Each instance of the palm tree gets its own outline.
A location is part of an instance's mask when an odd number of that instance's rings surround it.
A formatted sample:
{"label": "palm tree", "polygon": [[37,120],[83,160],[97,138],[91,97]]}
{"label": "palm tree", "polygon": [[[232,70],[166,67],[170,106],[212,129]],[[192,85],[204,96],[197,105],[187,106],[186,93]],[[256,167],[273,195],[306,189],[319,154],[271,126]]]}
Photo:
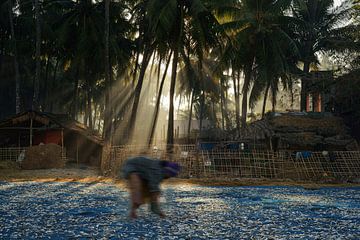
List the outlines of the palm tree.
{"label": "palm tree", "polygon": [[132,12],[134,21],[137,26],[137,32],[139,36],[136,40],[137,49],[134,73],[134,85],[135,83],[135,79],[137,75],[138,65],[139,56],[142,55],[142,61],[140,66],[140,70],[133,96],[133,103],[131,111],[130,119],[128,123],[127,130],[128,139],[132,139],[131,138],[133,134],[136,122],[138,107],[140,100],[141,93],[145,75],[150,59],[154,52],[155,45],[153,44],[154,40],[154,32],[150,29],[149,24],[149,19],[147,9],[150,4],[151,6],[151,1],[138,1],[135,5]]}
{"label": "palm tree", "polygon": [[40,106],[39,105],[39,95],[41,67],[41,61],[40,57],[41,51],[41,30],[40,9],[40,5],[39,0],[35,0],[35,7],[34,5],[35,10],[36,30],[36,43],[35,58],[36,64],[35,79],[34,83],[33,102],[33,109],[38,110]]}
{"label": "palm tree", "polygon": [[[157,121],[160,107],[160,104],[162,93],[163,88],[165,80],[169,65],[171,60],[172,52],[170,52],[168,59],[166,62],[166,66],[163,74],[159,88],[157,95],[157,98],[155,106],[154,115],[152,121],[148,143],[149,147],[152,143],[153,139],[156,128]],[[158,63],[161,64],[161,61]]]}
{"label": "palm tree", "polygon": [[341,42],[347,41],[341,38],[341,32],[339,35],[339,30],[344,27],[341,23],[346,22],[350,12],[350,10],[344,2],[340,7],[334,8],[334,0],[294,0],[292,15],[298,20],[298,24],[294,24],[293,27],[294,34],[301,56],[301,61],[303,64],[303,76],[301,80],[302,85],[301,92],[301,111],[306,111],[306,96],[308,91],[306,79],[310,69],[310,65],[318,62],[317,53],[321,51],[329,50],[338,48]]}
{"label": "palm tree", "polygon": [[155,0],[149,2],[148,9],[148,15],[150,28],[154,34],[157,43],[166,42],[173,53],[172,69],[170,87],[169,117],[168,119],[167,143],[170,148],[174,141],[174,127],[173,123],[174,117],[174,98],[178,64],[181,57],[181,52],[185,42],[185,38],[191,38],[195,47],[193,52],[196,54],[201,62],[202,57],[202,53],[210,41],[215,39],[210,33],[213,33],[215,20],[205,6],[201,0],[189,1],[169,0],[165,1]]}
{"label": "palm tree", "polygon": [[105,83],[106,87],[105,98],[105,108],[104,127],[103,136],[106,141],[109,142],[110,138],[109,139],[110,132],[109,132],[112,119],[110,107],[110,84],[110,67],[109,46],[109,17],[110,19],[109,14],[110,0],[105,0],[105,37],[104,41],[105,49],[105,70],[104,68],[105,76]]}
{"label": "palm tree", "polygon": [[8,10],[9,18],[9,20],[11,32],[11,38],[13,45],[13,49],[14,55],[13,60],[14,58],[15,79],[15,85],[16,83],[15,92],[15,96],[16,101],[15,102],[16,110],[16,114],[20,112],[20,76],[17,52],[17,46],[15,34],[13,16],[13,4],[12,0],[9,0],[8,5],[9,12]]}
{"label": "palm tree", "polygon": [[[246,124],[248,105],[248,95],[251,89],[251,82],[259,80],[260,78],[267,79],[267,75],[266,66],[269,55],[268,49],[274,49],[271,54],[278,54],[278,59],[283,62],[285,57],[275,50],[283,48],[290,48],[296,51],[295,45],[285,30],[283,26],[291,18],[284,16],[285,10],[289,8],[291,1],[281,0],[276,1],[256,0],[245,0],[226,7],[226,11],[218,10],[218,16],[223,23],[222,25],[229,35],[233,44],[229,46],[233,49],[230,57],[226,57],[231,63],[232,71],[238,72],[242,70],[244,74],[244,81],[242,89],[241,128],[244,131]],[[277,41],[281,39],[281,46]],[[226,20],[221,20],[223,18]]]}
{"label": "palm tree", "polygon": [[[82,82],[87,81],[87,76],[96,76],[97,79],[93,79],[91,84],[98,84],[98,80],[105,77],[105,69],[108,69],[108,81],[112,76],[111,67],[113,65],[118,64],[117,71],[122,72],[129,59],[129,54],[132,50],[130,45],[126,39],[126,32],[130,30],[130,26],[126,24],[121,13],[123,6],[119,3],[109,2],[109,30],[108,34],[109,52],[113,53],[109,55],[109,66],[105,67],[105,61],[96,62],[94,59],[100,58],[105,60],[105,40],[99,41],[100,37],[105,35],[104,29],[105,23],[105,3],[93,3],[92,1],[84,0],[77,3],[71,1],[64,5],[65,10],[62,17],[59,21],[57,29],[61,45],[67,52],[66,59],[70,64],[70,69],[82,79],[78,84],[74,84],[76,90]],[[77,76],[74,81],[77,81]]]}

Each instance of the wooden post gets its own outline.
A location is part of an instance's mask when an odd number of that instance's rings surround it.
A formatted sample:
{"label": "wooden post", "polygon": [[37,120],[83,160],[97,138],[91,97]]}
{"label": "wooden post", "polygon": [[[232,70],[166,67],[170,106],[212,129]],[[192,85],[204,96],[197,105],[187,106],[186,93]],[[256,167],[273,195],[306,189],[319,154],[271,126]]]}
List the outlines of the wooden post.
{"label": "wooden post", "polygon": [[64,129],[61,129],[61,148],[62,148],[61,152],[62,150],[61,155],[63,156],[61,156],[63,159],[64,155],[64,134],[63,133]]}
{"label": "wooden post", "polygon": [[79,153],[78,148],[78,136],[76,136],[76,156],[77,166],[79,163],[79,159],[78,154],[79,156],[78,151]]}
{"label": "wooden post", "polygon": [[29,145],[32,146],[32,142],[33,132],[33,119],[31,115],[30,122],[30,140]]}
{"label": "wooden post", "polygon": [[311,105],[311,101],[312,101],[310,97],[310,94],[307,94],[306,97],[306,105],[305,110],[306,112],[310,112],[312,110]]}

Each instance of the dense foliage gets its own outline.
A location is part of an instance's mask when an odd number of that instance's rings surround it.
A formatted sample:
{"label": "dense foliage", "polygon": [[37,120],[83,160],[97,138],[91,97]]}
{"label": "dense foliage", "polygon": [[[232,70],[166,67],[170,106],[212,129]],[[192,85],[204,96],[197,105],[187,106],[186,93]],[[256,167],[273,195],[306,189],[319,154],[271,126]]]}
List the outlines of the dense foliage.
{"label": "dense foliage", "polygon": [[[100,130],[109,141],[111,133],[120,133],[122,141],[133,135],[136,128],[144,124],[143,109],[149,110],[152,115],[144,120],[149,126],[149,137],[145,140],[151,143],[158,121],[158,114],[164,114],[164,109],[160,109],[161,97],[168,96],[170,102],[166,111],[168,122],[167,131],[167,143],[173,144],[175,107],[174,100],[177,96],[189,105],[183,113],[188,121],[188,135],[192,118],[200,119],[200,132],[205,119],[214,127],[226,130],[235,129],[238,137],[245,128],[249,109],[253,108],[262,96],[264,115],[267,98],[271,96],[272,108],[275,112],[280,85],[290,93],[298,81],[302,82],[302,111],[304,107],[307,74],[318,63],[320,54],[330,51],[337,59],[350,58],[355,64],[343,66],[348,74],[359,69],[359,30],[358,25],[359,1],[345,1],[340,6],[334,7],[334,0],[152,0],[103,1],[97,0],[0,0],[0,118],[29,109],[43,111],[68,113],[94,130]],[[339,89],[343,84],[336,84]],[[337,104],[342,104],[338,97]]]}

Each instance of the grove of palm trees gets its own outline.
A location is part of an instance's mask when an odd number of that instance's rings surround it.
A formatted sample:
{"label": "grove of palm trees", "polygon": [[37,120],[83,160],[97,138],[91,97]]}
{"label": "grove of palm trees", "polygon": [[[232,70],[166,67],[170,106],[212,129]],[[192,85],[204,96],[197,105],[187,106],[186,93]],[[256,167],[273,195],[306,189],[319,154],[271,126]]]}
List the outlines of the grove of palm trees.
{"label": "grove of palm trees", "polygon": [[[335,115],[343,116],[355,131],[359,131],[360,101],[359,93],[360,47],[359,41],[360,7],[358,0],[192,0],[103,1],[96,0],[0,0],[0,119],[31,109],[42,112],[65,113],[101,134],[105,140],[114,144],[133,143],[149,144],[162,138],[168,144],[174,144],[174,139],[182,137],[188,139],[195,134],[199,138],[207,131],[221,132],[240,139],[251,119],[262,119],[268,112],[285,111],[306,111],[306,95],[311,89],[308,79],[311,72],[320,70],[331,71],[334,79],[330,86],[323,86],[324,90],[331,88],[332,106],[328,109]],[[186,130],[182,132],[174,125],[174,121],[183,121]],[[197,131],[191,125],[197,123]]]}
{"label": "grove of palm trees", "polygon": [[359,239],[360,207],[360,0],[0,0],[0,239],[221,239]]}

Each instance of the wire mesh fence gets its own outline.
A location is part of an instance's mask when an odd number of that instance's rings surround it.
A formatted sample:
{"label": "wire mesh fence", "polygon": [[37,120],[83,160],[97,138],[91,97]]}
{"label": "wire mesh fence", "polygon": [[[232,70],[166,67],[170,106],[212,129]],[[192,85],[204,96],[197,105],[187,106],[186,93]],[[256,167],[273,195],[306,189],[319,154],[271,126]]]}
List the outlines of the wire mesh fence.
{"label": "wire mesh fence", "polygon": [[11,147],[7,148],[0,148],[0,161],[14,161],[18,162],[22,160],[25,156],[25,154],[26,148],[22,147]]}
{"label": "wire mesh fence", "polygon": [[[27,152],[28,147],[9,147],[5,148],[0,148],[0,161],[6,161],[21,162],[25,159],[26,155],[26,150]],[[66,153],[66,148],[62,148],[60,153],[61,155],[60,157],[62,161],[67,162],[68,160]]]}
{"label": "wire mesh fence", "polygon": [[106,171],[114,176],[118,175],[122,165],[126,159],[136,156],[143,155],[153,158],[168,160],[179,163],[182,167],[180,178],[220,178],[224,179],[237,178],[256,178],[279,179],[309,180],[313,181],[322,180],[346,180],[359,179],[360,175],[360,152],[356,151],[316,152],[291,152],[283,151],[277,152],[252,149],[240,149],[203,147],[199,145],[174,145],[171,153],[167,153],[166,146],[164,145],[148,147],[148,146],[125,145],[111,147],[110,152],[109,165],[108,163]]}
{"label": "wire mesh fence", "polygon": [[[122,165],[127,158],[143,155],[153,158],[168,160],[179,163],[182,167],[180,178],[220,178],[224,179],[239,178],[256,178],[279,179],[309,180],[313,181],[326,180],[337,180],[346,181],[360,179],[360,151],[308,152],[309,151],[296,152],[291,152],[283,151],[277,152],[253,149],[244,149],[227,145],[216,146],[209,142],[207,145],[174,145],[171,152],[167,151],[167,145],[148,146],[134,145],[112,146],[106,151],[107,160],[102,163],[102,171],[113,176],[118,176]],[[26,156],[26,148],[0,148],[0,161],[11,161],[20,162]],[[61,158],[66,161],[66,149],[62,149]]]}

